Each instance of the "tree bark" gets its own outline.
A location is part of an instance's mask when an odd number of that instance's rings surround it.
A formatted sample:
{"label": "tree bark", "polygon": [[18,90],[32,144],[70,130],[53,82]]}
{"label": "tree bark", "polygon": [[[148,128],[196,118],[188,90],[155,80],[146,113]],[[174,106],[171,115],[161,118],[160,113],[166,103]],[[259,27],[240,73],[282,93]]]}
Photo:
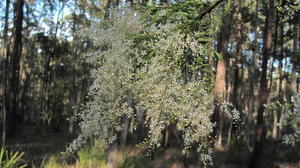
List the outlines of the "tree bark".
{"label": "tree bark", "polygon": [[222,103],[226,98],[226,85],[225,81],[226,71],[226,64],[224,58],[223,59],[218,61],[217,66],[217,70],[215,84],[214,92],[215,98],[214,97],[215,106],[215,110],[214,112],[217,117],[216,118],[214,122],[218,123],[217,124],[216,126],[217,134],[217,139],[218,145],[221,145],[222,138],[223,120],[223,112],[220,107],[220,103]]}
{"label": "tree bark", "polygon": [[117,143],[116,142],[110,146],[108,150],[107,158],[107,162],[106,164],[107,168],[116,168],[118,167],[117,162],[117,155],[118,151],[117,147]]}
{"label": "tree bark", "polygon": [[17,0],[15,6],[15,10],[14,27],[12,49],[10,66],[11,68],[10,80],[9,85],[10,86],[9,91],[9,110],[6,119],[7,138],[12,138],[15,136],[16,126],[16,116],[18,109],[18,104],[17,100],[19,96],[19,78],[20,60],[22,53],[22,32],[23,16],[23,12],[24,0]]}
{"label": "tree bark", "polygon": [[[278,24],[280,23],[279,30],[279,38],[280,36],[279,42],[280,54],[279,52],[278,61],[279,63],[277,71],[276,91],[277,97],[282,104],[283,100],[282,86],[283,80],[283,63],[282,63],[284,56],[284,23],[282,22],[283,15],[284,14],[280,14],[278,10],[277,12],[277,16]],[[272,136],[274,139],[277,139],[281,137],[281,122],[282,118],[281,118],[283,111],[283,109],[277,109],[279,110],[274,113],[274,123],[273,127]],[[285,1],[284,2],[283,0],[281,5],[283,8]],[[282,17],[282,18],[278,18],[281,17]]]}
{"label": "tree bark", "polygon": [[29,33],[30,26],[27,25],[30,25],[30,13],[32,13],[32,11],[30,8],[30,2],[26,1],[25,2],[25,6],[26,12],[24,18],[24,22],[25,22],[27,26],[23,29],[23,36],[24,36],[22,41],[24,45],[23,46],[23,47],[25,51],[23,51],[23,58],[24,62],[29,60],[28,66],[25,65],[27,64],[21,64],[23,65],[20,70],[20,77],[21,75],[20,81],[24,81],[20,85],[20,89],[19,114],[17,114],[18,117],[21,125],[25,120],[26,116],[26,109],[28,105],[27,98],[29,89],[31,85],[32,75],[31,71],[33,70],[35,65],[33,62],[32,54],[29,52],[32,50],[31,48],[29,36],[30,32]]}
{"label": "tree bark", "polygon": [[252,58],[252,63],[250,67],[250,77],[249,90],[250,94],[249,97],[248,110],[246,122],[246,128],[245,133],[246,131],[245,140],[245,141],[247,145],[251,152],[252,148],[251,146],[252,144],[252,139],[251,139],[253,123],[253,114],[256,109],[255,108],[255,103],[256,97],[255,93],[256,85],[256,77],[258,66],[257,67],[258,59],[257,52],[258,32],[258,14],[259,0],[256,0],[256,9],[254,19],[254,37],[253,44],[254,42]]}
{"label": "tree bark", "polygon": [[125,116],[122,116],[122,121],[123,129],[120,133],[120,138],[119,142],[121,151],[123,152],[125,149],[128,135],[129,129],[130,120],[129,119],[127,115],[123,115]]}
{"label": "tree bark", "polygon": [[274,0],[269,0],[269,4],[266,8],[266,17],[265,21],[264,38],[263,54],[262,61],[261,69],[262,69],[261,73],[260,86],[259,93],[260,97],[259,98],[259,102],[257,118],[257,122],[255,136],[255,144],[254,151],[252,155],[252,159],[250,163],[249,168],[259,168],[263,166],[264,160],[264,146],[266,133],[265,120],[264,121],[265,106],[264,106],[267,102],[268,96],[267,67],[268,62],[270,55],[271,57],[272,35],[272,24],[273,18]]}
{"label": "tree bark", "polygon": [[240,83],[239,74],[239,69],[238,65],[240,62],[242,55],[241,56],[242,42],[242,13],[240,7],[241,1],[240,3],[240,0],[238,2],[238,10],[236,18],[236,37],[237,43],[235,55],[235,59],[233,67],[234,71],[233,88],[231,98],[231,100],[234,106],[240,111],[242,109],[238,108],[240,107],[238,100],[240,95],[239,94],[239,87]]}
{"label": "tree bark", "polygon": [[221,27],[222,32],[219,33],[219,39],[217,47],[217,51],[222,55],[222,59],[219,59],[217,63],[216,74],[215,84],[214,89],[214,98],[215,108],[214,113],[211,120],[217,124],[215,129],[212,135],[214,139],[217,134],[218,136],[218,144],[221,145],[222,138],[223,120],[223,112],[220,107],[220,103],[223,103],[226,99],[226,63],[228,55],[227,48],[228,48],[229,40],[231,35],[232,15],[232,11],[230,14],[226,15],[223,19],[223,24]]}

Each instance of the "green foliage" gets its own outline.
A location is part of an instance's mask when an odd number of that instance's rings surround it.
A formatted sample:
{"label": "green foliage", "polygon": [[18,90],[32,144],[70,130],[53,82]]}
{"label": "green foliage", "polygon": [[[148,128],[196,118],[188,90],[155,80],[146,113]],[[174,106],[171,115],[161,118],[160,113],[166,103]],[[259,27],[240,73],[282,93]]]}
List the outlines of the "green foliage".
{"label": "green foliage", "polygon": [[58,162],[56,157],[54,156],[50,157],[50,158],[44,166],[44,168],[61,168],[62,167]]}
{"label": "green foliage", "polygon": [[75,164],[75,167],[81,168],[93,168],[98,166],[103,167],[105,167],[106,157],[105,153],[102,149],[98,142],[94,145],[85,147],[76,152],[76,161],[74,165],[73,166],[66,163],[61,159],[57,159],[62,156],[53,156],[49,158],[49,159],[43,167],[48,168],[54,168],[73,167]]}
{"label": "green foliage", "polygon": [[8,152],[3,146],[0,151],[0,167],[3,168],[24,168],[27,166],[25,165],[20,166],[19,162],[21,159],[24,153],[20,153],[18,152],[14,153],[12,152]]}
{"label": "green foliage", "polygon": [[[156,6],[146,7],[146,11],[143,16],[147,19],[151,20],[150,24],[151,23],[157,26],[162,24],[171,23],[176,23],[178,27],[179,28],[186,33],[191,33],[197,31],[206,31],[207,29],[210,25],[210,17],[205,17],[201,20],[198,19],[199,15],[207,8],[213,4],[211,1],[193,0],[189,0],[185,1],[177,1],[176,3],[164,5],[163,6],[159,5]],[[212,17],[213,13],[206,15]]]}
{"label": "green foliage", "polygon": [[95,166],[101,166],[105,165],[105,156],[104,151],[99,148],[99,146],[95,145],[93,146],[84,148],[77,152],[78,160],[80,164],[84,166],[85,165],[89,165],[93,164]]}
{"label": "green foliage", "polygon": [[295,96],[294,96],[292,100],[294,107],[294,109],[288,112],[287,117],[286,115],[285,128],[286,132],[284,136],[283,137],[283,143],[285,144],[294,146],[295,144],[300,142],[300,96],[299,94]]}
{"label": "green foliage", "polygon": [[300,1],[296,0],[289,0],[284,3],[284,6],[277,7],[278,10],[282,13],[284,17],[283,18],[285,22],[295,23],[299,22],[300,14]]}

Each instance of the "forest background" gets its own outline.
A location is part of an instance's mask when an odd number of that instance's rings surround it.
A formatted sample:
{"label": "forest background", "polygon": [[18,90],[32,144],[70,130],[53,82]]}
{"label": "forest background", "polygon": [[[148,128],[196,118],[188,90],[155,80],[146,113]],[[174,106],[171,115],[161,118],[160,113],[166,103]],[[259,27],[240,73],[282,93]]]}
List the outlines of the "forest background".
{"label": "forest background", "polygon": [[299,137],[300,105],[299,91],[300,53],[299,45],[300,35],[300,0],[217,0],[213,1],[199,0],[176,1],[164,0],[157,1],[147,0],[45,0],[2,0],[0,4],[1,33],[0,78],[1,145],[7,147],[9,151],[20,151],[25,152],[19,164],[25,164],[29,167],[66,167],[70,166],[95,167],[214,167],[300,167]]}

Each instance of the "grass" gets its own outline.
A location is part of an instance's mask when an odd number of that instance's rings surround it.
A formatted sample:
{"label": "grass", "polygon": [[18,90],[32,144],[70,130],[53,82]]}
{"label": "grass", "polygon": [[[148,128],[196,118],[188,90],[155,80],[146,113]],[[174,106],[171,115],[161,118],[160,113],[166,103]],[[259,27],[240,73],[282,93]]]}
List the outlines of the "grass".
{"label": "grass", "polygon": [[25,168],[27,166],[26,164],[20,165],[20,161],[24,153],[14,152],[16,153],[10,152],[9,152],[5,149],[7,148],[2,147],[0,150],[0,167],[3,168]]}
{"label": "grass", "polygon": [[[95,145],[94,146],[86,147],[82,149],[76,153],[76,161],[73,163],[69,164],[64,161],[59,161],[61,160],[54,156],[49,159],[42,167],[47,168],[106,168],[106,157],[107,157],[106,153],[102,150],[100,150],[99,146]],[[142,153],[143,151],[139,149],[135,148],[129,148],[131,149],[127,149],[123,152],[119,152],[121,151],[116,152],[116,161],[118,166],[116,167],[121,168],[149,168],[153,167],[153,164],[151,163],[151,159]]]}

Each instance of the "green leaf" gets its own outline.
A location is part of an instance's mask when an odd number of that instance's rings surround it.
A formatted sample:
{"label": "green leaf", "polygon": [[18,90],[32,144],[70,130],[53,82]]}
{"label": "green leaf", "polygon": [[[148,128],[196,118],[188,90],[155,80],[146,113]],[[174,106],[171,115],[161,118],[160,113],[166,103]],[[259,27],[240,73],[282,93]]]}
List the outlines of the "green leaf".
{"label": "green leaf", "polygon": [[219,53],[216,51],[214,51],[214,55],[217,56],[218,60],[223,60],[223,56]]}
{"label": "green leaf", "polygon": [[206,38],[198,38],[197,40],[200,42],[207,42],[210,41]]}
{"label": "green leaf", "polygon": [[181,10],[175,13],[175,14],[185,17],[189,16],[189,13],[187,12],[181,11]]}
{"label": "green leaf", "polygon": [[224,14],[227,15],[230,13],[231,7],[231,0],[228,0],[226,4]]}
{"label": "green leaf", "polygon": [[[0,153],[0,167],[3,168],[11,168],[16,167],[16,166],[23,155],[25,153],[18,153],[20,152],[12,153],[9,154],[4,147],[2,147]],[[23,166],[18,166],[18,168],[23,168],[27,166],[25,165],[21,165]],[[5,158],[4,156],[5,154]]]}

